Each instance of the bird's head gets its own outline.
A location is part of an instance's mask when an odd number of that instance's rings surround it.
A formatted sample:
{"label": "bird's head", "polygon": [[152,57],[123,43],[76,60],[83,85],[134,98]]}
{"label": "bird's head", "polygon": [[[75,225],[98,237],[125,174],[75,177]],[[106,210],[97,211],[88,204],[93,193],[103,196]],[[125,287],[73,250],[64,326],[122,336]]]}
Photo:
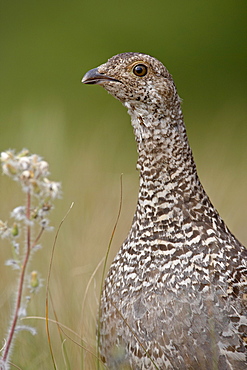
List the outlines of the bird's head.
{"label": "bird's head", "polygon": [[112,95],[123,103],[130,111],[139,110],[153,110],[158,107],[166,110],[170,105],[174,105],[174,101],[177,97],[176,89],[173,82],[172,77],[162,63],[150,56],[140,53],[135,53],[130,52],[116,55],[111,58],[104,64],[87,72],[81,81],[86,84],[97,84],[101,85]]}

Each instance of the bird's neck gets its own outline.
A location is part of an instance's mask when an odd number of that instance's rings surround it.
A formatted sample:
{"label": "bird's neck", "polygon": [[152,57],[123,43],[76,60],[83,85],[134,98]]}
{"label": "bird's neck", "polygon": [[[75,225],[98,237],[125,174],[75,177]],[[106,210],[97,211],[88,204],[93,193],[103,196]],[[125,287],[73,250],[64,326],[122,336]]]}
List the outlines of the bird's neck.
{"label": "bird's neck", "polygon": [[182,113],[179,102],[172,110],[158,109],[154,112],[150,113],[141,109],[128,107],[131,117],[137,143],[138,151],[139,156],[137,166],[140,171],[140,185],[137,212],[144,217],[151,211],[153,220],[165,219],[167,214],[172,211],[174,220],[174,212],[177,212],[179,219],[185,210],[192,209],[199,203],[203,203],[211,204],[198,178],[196,168],[188,141]]}
{"label": "bird's neck", "polygon": [[179,101],[176,106],[173,103],[173,108],[167,109],[158,108],[156,109],[144,110],[141,105],[133,107],[129,106],[129,113],[131,116],[132,125],[134,129],[138,152],[138,161],[137,166],[140,171],[140,175],[143,181],[148,178],[148,182],[152,178],[154,182],[171,183],[177,183],[184,182],[190,178],[196,177],[196,168],[188,141],[182,113]]}

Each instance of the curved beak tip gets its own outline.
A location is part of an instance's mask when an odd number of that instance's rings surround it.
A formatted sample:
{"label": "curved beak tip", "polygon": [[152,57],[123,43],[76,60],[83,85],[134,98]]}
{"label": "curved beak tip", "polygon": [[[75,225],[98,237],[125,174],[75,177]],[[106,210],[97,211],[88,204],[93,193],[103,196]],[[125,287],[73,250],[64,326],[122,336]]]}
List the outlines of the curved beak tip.
{"label": "curved beak tip", "polygon": [[96,68],[89,70],[83,77],[81,81],[82,83],[87,84],[94,84],[98,82],[100,77],[100,75],[102,79],[102,75],[99,74],[97,68]]}
{"label": "curved beak tip", "polygon": [[109,81],[122,82],[114,78],[98,72],[98,68],[94,68],[94,69],[89,70],[84,76],[81,81],[82,83],[87,84],[99,84],[103,82],[104,81]]}

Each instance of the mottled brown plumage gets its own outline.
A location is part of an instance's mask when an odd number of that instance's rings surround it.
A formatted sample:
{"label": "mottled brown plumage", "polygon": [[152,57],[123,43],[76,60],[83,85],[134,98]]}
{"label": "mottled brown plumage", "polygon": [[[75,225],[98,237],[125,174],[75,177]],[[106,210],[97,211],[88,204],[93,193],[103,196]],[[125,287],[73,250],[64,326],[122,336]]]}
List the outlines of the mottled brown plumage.
{"label": "mottled brown plumage", "polygon": [[162,63],[150,56],[139,53],[123,53],[113,57],[104,64],[88,72],[83,78],[83,82],[89,84],[99,84],[126,106],[130,115],[136,139],[139,157],[137,166],[140,172],[140,187],[136,211],[131,229],[128,236],[114,260],[107,276],[101,300],[100,349],[102,358],[110,369],[246,369],[247,319],[247,251],[230,232],[211,203],[198,178],[191,150],[188,142],[178,95],[172,77]]}

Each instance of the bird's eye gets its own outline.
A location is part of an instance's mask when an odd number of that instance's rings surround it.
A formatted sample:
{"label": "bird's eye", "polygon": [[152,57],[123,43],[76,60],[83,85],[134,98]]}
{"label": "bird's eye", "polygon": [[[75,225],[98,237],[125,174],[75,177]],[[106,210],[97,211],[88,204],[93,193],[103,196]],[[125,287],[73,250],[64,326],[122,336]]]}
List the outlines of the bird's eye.
{"label": "bird's eye", "polygon": [[135,67],[134,65],[133,72],[136,76],[141,77],[145,76],[147,73],[147,67],[143,64],[137,64]]}

